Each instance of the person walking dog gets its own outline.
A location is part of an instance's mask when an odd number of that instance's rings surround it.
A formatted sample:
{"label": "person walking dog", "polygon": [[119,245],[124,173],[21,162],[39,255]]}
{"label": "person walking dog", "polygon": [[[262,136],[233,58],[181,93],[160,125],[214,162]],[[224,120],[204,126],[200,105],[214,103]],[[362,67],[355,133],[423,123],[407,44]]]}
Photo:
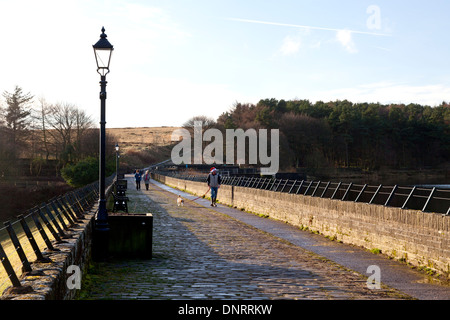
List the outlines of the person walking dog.
{"label": "person walking dog", "polygon": [[217,169],[213,167],[208,175],[207,179],[207,183],[210,188],[211,192],[211,206],[216,207],[218,207],[216,203],[218,190],[220,188],[221,182],[221,178],[219,174],[217,173]]}

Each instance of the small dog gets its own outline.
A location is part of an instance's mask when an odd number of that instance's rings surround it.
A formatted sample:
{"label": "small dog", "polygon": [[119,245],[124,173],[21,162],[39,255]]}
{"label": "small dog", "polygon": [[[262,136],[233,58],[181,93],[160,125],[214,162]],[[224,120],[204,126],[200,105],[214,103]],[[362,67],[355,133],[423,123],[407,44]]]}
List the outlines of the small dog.
{"label": "small dog", "polygon": [[184,199],[182,199],[180,195],[179,195],[177,199],[177,205],[180,206],[184,206]]}

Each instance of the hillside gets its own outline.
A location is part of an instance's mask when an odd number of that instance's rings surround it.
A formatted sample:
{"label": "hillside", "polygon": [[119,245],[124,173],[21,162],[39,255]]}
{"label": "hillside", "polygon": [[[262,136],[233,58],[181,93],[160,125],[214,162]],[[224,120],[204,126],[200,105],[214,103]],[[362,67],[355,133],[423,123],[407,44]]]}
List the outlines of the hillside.
{"label": "hillside", "polygon": [[106,130],[107,134],[114,136],[118,143],[122,152],[125,152],[129,150],[141,151],[142,150],[147,150],[151,147],[169,145],[171,142],[171,138],[172,132],[179,128],[175,127],[142,127],[140,128],[107,128]]}

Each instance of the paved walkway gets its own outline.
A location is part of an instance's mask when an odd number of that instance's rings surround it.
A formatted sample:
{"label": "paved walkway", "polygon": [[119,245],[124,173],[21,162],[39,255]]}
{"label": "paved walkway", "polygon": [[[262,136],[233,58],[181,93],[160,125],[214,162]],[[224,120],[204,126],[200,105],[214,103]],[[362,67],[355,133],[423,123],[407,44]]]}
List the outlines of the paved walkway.
{"label": "paved walkway", "polygon": [[[97,264],[82,288],[85,299],[260,299],[449,299],[450,295],[449,287],[427,284],[423,275],[406,266],[356,248],[330,241],[324,238],[276,221],[260,217],[221,205],[216,208],[210,207],[208,201],[201,199],[190,201],[194,196],[173,189],[156,182],[151,183],[149,190],[136,191],[129,176],[127,195],[130,199],[129,212],[152,212],[154,217],[153,260],[111,261]],[[380,265],[382,289],[369,289],[366,282],[368,265]],[[185,198],[185,206],[177,207],[176,198],[179,193]]]}

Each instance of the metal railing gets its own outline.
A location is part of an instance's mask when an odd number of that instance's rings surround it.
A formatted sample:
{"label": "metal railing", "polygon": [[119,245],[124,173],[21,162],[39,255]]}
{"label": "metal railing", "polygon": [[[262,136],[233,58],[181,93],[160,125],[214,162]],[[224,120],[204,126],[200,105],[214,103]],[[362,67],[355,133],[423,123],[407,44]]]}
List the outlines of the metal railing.
{"label": "metal railing", "polygon": [[[450,189],[434,187],[404,186],[395,185],[391,186],[379,185],[357,184],[355,183],[303,180],[278,179],[263,177],[229,176],[222,176],[222,184],[234,186],[260,189],[299,195],[365,203],[396,207],[404,209],[420,210],[424,212],[442,213],[448,217],[450,213]],[[189,175],[178,173],[155,172],[159,174],[192,181],[206,182],[207,175]]]}
{"label": "metal railing", "polygon": [[[22,287],[19,278],[23,273],[27,273],[33,271],[31,259],[35,258],[34,262],[52,262],[49,258],[44,256],[43,250],[50,252],[55,251],[53,244],[63,242],[68,237],[67,232],[82,219],[84,218],[84,213],[92,208],[93,204],[98,200],[99,191],[98,181],[86,186],[57,197],[53,198],[47,202],[28,210],[25,215],[19,215],[15,221],[7,221],[3,223],[4,227],[0,228],[0,260],[3,266],[0,270],[0,297],[5,289],[12,285],[14,287]],[[112,185],[113,178],[109,177],[107,185]]]}

